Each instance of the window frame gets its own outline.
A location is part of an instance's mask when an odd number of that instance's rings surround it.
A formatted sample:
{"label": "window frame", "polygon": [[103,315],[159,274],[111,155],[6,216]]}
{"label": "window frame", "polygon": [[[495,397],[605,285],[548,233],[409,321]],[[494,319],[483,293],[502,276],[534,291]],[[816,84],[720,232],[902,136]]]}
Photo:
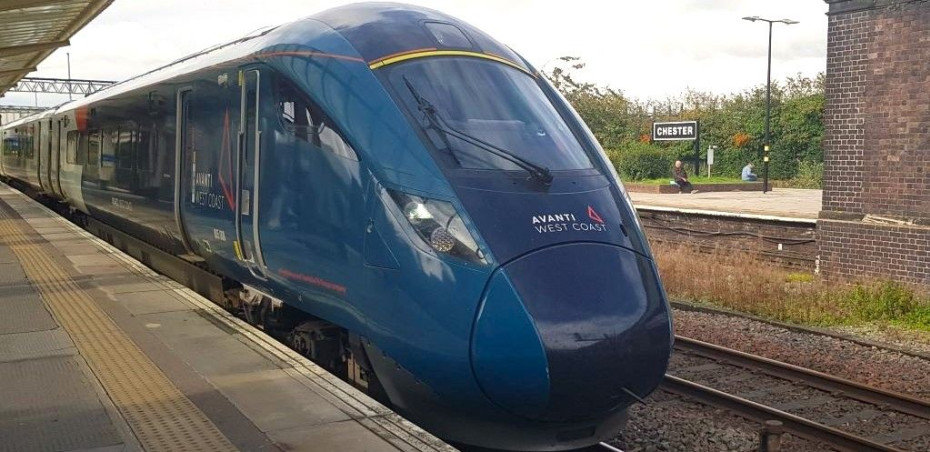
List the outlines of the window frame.
{"label": "window frame", "polygon": [[[272,79],[272,89],[273,111],[279,125],[286,134],[319,150],[352,161],[359,162],[360,158],[355,146],[334,122],[331,117],[312,96],[301,90],[291,80],[275,73]],[[317,136],[321,136],[324,130],[328,129],[338,137],[351,155],[346,155],[333,151],[330,147],[323,144],[318,145],[295,131],[297,116],[297,100],[302,101],[307,108],[314,106],[321,117],[323,127],[317,132]],[[293,118],[295,122],[289,123],[285,118],[285,110],[283,106],[288,103],[294,103]],[[285,100],[284,96],[285,92],[283,88],[289,90],[294,96],[299,98]]]}
{"label": "window frame", "polygon": [[[136,128],[125,125],[121,125],[117,129],[115,148],[117,164],[116,169],[125,171],[127,170],[132,171],[135,167],[135,142]],[[124,133],[128,134],[128,141],[124,141],[122,136]],[[128,166],[124,165],[124,162],[128,162]]]}
{"label": "window frame", "polygon": [[[463,175],[496,177],[495,174],[524,174],[523,169],[489,168],[476,168],[459,166],[452,164],[457,158],[438,148],[429,133],[429,129],[423,126],[420,119],[404,99],[407,91],[397,86],[392,78],[394,72],[409,65],[416,64],[421,60],[450,59],[466,60],[472,58],[467,56],[438,56],[427,58],[400,62],[377,71],[377,76],[407,120],[408,124],[415,130],[420,140],[444,170],[449,171],[448,175]],[[553,173],[582,176],[598,174],[609,175],[607,169],[602,167],[599,156],[600,152],[598,146],[589,140],[583,127],[574,116],[564,109],[560,103],[547,89],[544,81],[518,69],[502,63],[480,60],[479,63],[500,65],[505,70],[515,71],[518,77],[529,77],[540,91],[540,96],[548,102],[559,119],[566,127],[567,131],[590,166],[577,168],[550,169]]]}

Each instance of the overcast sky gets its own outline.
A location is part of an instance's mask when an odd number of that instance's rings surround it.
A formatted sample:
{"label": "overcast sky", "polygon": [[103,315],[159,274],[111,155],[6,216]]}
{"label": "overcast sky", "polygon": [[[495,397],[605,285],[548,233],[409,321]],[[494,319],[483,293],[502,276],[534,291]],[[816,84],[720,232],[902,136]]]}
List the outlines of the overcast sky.
{"label": "overcast sky", "polygon": [[[771,19],[788,18],[801,22],[797,25],[775,25],[773,44],[773,80],[800,73],[810,76],[825,70],[827,6],[822,0],[624,0],[602,1],[576,0],[409,0],[413,3],[441,10],[473,24],[524,55],[533,64],[548,70],[558,63],[557,57],[568,55],[581,57],[588,65],[578,78],[621,90],[628,95],[639,99],[671,97],[689,88],[725,94],[765,82],[767,24],[740,20],[745,16],[759,15]],[[180,57],[218,43],[232,40],[260,27],[288,22],[350,1],[331,0],[118,0],[71,40],[71,46],[57,50],[30,77],[66,77],[66,52],[70,52],[73,78],[120,80],[159,67]],[[8,93],[0,104],[34,105],[34,94]],[[39,94],[38,105],[55,105],[68,97]]]}

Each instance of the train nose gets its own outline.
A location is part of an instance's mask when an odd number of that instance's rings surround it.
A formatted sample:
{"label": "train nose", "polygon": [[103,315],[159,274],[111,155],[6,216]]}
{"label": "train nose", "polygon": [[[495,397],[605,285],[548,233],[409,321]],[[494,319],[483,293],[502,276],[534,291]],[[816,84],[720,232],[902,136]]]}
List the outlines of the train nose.
{"label": "train nose", "polygon": [[671,346],[671,328],[667,304],[653,264],[649,259],[622,247],[592,243],[573,243],[542,249],[511,262],[495,275],[486,294],[473,336],[472,357],[476,377],[490,399],[514,413],[535,419],[550,420],[574,420],[598,415],[627,406],[635,400],[631,393],[641,398],[653,391],[665,373]]}

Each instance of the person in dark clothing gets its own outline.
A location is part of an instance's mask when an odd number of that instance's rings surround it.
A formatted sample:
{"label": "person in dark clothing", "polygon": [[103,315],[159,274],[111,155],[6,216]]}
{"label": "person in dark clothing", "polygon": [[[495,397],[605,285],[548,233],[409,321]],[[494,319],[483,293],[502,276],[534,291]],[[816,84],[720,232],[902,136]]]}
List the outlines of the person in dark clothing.
{"label": "person in dark clothing", "polygon": [[688,181],[688,176],[680,160],[676,160],[675,163],[674,174],[674,178],[675,182],[679,187],[681,192],[686,192],[693,193],[698,190],[694,190],[692,184]]}

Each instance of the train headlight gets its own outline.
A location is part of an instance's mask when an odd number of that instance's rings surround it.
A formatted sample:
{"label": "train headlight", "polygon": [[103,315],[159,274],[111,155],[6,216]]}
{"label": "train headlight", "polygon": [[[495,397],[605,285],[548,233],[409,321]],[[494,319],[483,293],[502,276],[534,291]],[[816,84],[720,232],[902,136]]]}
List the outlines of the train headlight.
{"label": "train headlight", "polygon": [[421,221],[434,219],[429,211],[423,203],[415,201],[410,201],[404,208],[405,215],[412,224],[419,224]]}
{"label": "train headlight", "polygon": [[393,200],[401,210],[405,217],[421,239],[437,252],[456,257],[474,263],[485,263],[484,255],[479,248],[477,243],[454,206],[448,202],[425,198],[393,190],[387,190]]}
{"label": "train headlight", "polygon": [[444,228],[438,227],[431,232],[430,237],[430,244],[437,251],[446,253],[451,251],[455,245],[455,237]]}

